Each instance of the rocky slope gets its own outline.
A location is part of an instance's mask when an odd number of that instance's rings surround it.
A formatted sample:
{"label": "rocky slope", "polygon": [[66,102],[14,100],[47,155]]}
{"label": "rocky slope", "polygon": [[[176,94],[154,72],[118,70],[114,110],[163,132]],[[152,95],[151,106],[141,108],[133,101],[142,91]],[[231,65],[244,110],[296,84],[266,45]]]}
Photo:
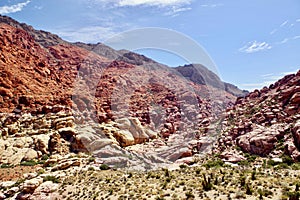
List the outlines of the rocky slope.
{"label": "rocky slope", "polygon": [[[284,199],[299,195],[299,184],[295,180],[299,179],[299,164],[293,162],[300,160],[300,71],[296,74],[287,76],[268,87],[253,92],[236,100],[236,96],[242,96],[246,93],[229,84],[223,82],[214,74],[203,67],[186,66],[175,69],[169,68],[141,55],[123,50],[117,51],[101,44],[94,45],[78,43],[71,44],[50,33],[35,30],[31,27],[17,22],[7,17],[0,16],[0,180],[0,199],[44,199],[51,198],[64,199],[68,197],[72,199],[142,198],[165,198],[170,199],[213,198],[218,195],[222,198],[259,198]],[[161,170],[144,173],[137,171],[127,173],[127,170],[152,170],[161,167],[175,168],[175,171]],[[195,164],[197,168],[188,168],[184,163],[191,165]],[[283,164],[271,168],[267,166],[279,163]],[[257,173],[253,166],[261,168]],[[252,165],[245,165],[251,159]],[[114,170],[104,171],[110,167]],[[259,159],[252,155],[260,155]],[[265,188],[274,188],[272,191]],[[125,167],[120,171],[116,170]]]}
{"label": "rocky slope", "polygon": [[262,156],[281,157],[285,155],[291,156],[294,161],[300,161],[299,143],[300,103],[300,71],[295,74],[288,75],[268,87],[252,92],[244,98],[239,98],[236,102],[234,106],[226,111],[224,121],[222,122],[223,128],[221,137],[216,147],[219,150],[223,152],[226,150],[238,148],[245,152]]}
{"label": "rocky slope", "polygon": [[[226,107],[234,102],[235,96],[219,88],[190,81],[173,69],[155,62],[144,56],[123,50],[117,51],[103,45],[71,44],[50,33],[35,30],[31,27],[17,22],[7,17],[0,16],[1,75],[0,79],[1,145],[0,151],[1,157],[1,163],[14,165],[24,161],[39,159],[45,154],[66,154],[80,151],[93,153],[110,164],[127,163],[131,165],[142,163],[150,167],[151,163],[166,163],[191,155],[200,150],[194,147],[199,145],[199,126],[209,127],[210,123],[217,120],[218,116]],[[128,160],[129,154],[133,161]],[[132,146],[138,144],[142,146]]]}
{"label": "rocky slope", "polygon": [[217,75],[202,65],[200,64],[189,64],[191,65],[187,65],[176,67],[175,69],[181,74],[188,79],[197,84],[206,85],[210,85],[210,86],[224,90],[238,97],[243,97],[249,93],[245,90],[241,90],[235,86],[231,84],[223,82],[220,79]]}

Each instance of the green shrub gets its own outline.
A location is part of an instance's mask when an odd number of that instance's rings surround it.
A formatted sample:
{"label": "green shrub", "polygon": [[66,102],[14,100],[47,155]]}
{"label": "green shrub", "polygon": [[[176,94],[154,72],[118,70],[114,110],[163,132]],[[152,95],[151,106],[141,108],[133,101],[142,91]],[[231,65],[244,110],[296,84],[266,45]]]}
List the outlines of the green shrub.
{"label": "green shrub", "polygon": [[288,192],[287,195],[289,198],[289,200],[299,200],[300,196],[300,192]]}
{"label": "green shrub", "polygon": [[213,186],[211,183],[211,182],[210,178],[206,178],[205,174],[203,174],[203,176],[202,185],[204,190],[207,191],[211,190]]}
{"label": "green shrub", "polygon": [[88,171],[94,171],[95,170],[94,167],[90,166],[89,168],[88,166]]}
{"label": "green shrub", "polygon": [[6,164],[2,164],[0,167],[1,168],[10,168],[14,166],[7,164]]}
{"label": "green shrub", "polygon": [[293,159],[289,156],[287,155],[283,155],[285,156],[282,156],[283,163],[285,163],[290,166],[291,165],[294,163]]}
{"label": "green shrub", "polygon": [[60,183],[60,180],[54,176],[47,176],[43,178],[43,179],[44,182],[48,181],[52,181],[54,183]]}
{"label": "green shrub", "polygon": [[88,161],[90,162],[90,163],[95,161],[95,157],[91,156],[93,157],[89,157]]}
{"label": "green shrub", "polygon": [[214,167],[221,167],[225,164],[224,163],[221,159],[217,159],[215,160],[210,160],[206,162],[203,166],[207,168],[208,169]]}
{"label": "green shrub", "polygon": [[195,197],[193,193],[191,192],[193,191],[189,191],[185,193],[186,197],[187,200],[190,199],[194,199]]}
{"label": "green shrub", "polygon": [[183,169],[187,168],[187,165],[186,164],[182,164],[179,166],[182,170]]}
{"label": "green shrub", "polygon": [[253,194],[253,190],[249,184],[250,183],[246,183],[245,187],[246,191],[247,196],[248,195],[252,195]]}
{"label": "green shrub", "polygon": [[25,161],[20,163],[21,166],[34,166],[38,164],[37,162],[33,160],[28,160],[30,161]]}
{"label": "green shrub", "polygon": [[109,166],[105,164],[101,164],[100,169],[103,170],[109,170],[111,168]]}
{"label": "green shrub", "polygon": [[291,166],[292,169],[295,170],[300,170],[300,163],[293,163]]}
{"label": "green shrub", "polygon": [[41,160],[45,161],[49,159],[49,156],[47,154],[43,154],[45,155],[42,155]]}

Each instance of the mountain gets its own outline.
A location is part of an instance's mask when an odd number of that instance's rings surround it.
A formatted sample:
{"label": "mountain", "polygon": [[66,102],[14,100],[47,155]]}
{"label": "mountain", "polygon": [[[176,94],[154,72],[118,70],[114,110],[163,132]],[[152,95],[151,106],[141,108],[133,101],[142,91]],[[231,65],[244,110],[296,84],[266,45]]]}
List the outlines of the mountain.
{"label": "mountain", "polygon": [[208,69],[204,66],[200,64],[192,64],[188,65],[185,65],[174,68],[186,78],[197,84],[205,85],[209,85],[216,88],[222,89],[234,95],[235,96],[240,97],[244,96],[249,93],[247,92],[249,91],[241,90],[237,87],[231,84],[223,82],[220,79],[217,75]]}
{"label": "mountain", "polygon": [[[194,139],[198,132],[199,124],[210,125],[226,107],[233,104],[236,97],[222,89],[211,85],[200,84],[192,82],[184,77],[174,69],[156,62],[142,55],[124,50],[118,51],[102,44],[69,43],[48,32],[35,30],[31,27],[4,16],[0,16],[0,41],[1,55],[0,66],[1,70],[0,91],[1,132],[3,136],[0,163],[14,164],[33,159],[40,159],[43,154],[59,154],[63,155],[73,152],[90,152],[111,166],[123,164],[144,168],[152,167],[158,163],[165,164],[194,154],[193,150],[195,143]],[[25,145],[13,146],[18,141]],[[132,158],[130,161],[128,155]]]}
{"label": "mountain", "polygon": [[[174,68],[177,71],[185,78],[197,84],[204,85],[209,85],[216,88],[223,90],[233,95],[238,97],[245,96],[249,92],[245,90],[241,90],[236,86],[229,83],[222,82],[218,76],[204,66],[200,64],[191,64],[189,65],[181,66]],[[112,60],[118,60],[135,65],[144,65],[151,66],[151,65],[155,66],[166,67],[165,66],[151,59],[139,54],[125,50],[121,50],[117,51],[101,43],[95,44],[86,44],[78,42],[74,45],[87,49],[101,56],[103,56]]]}

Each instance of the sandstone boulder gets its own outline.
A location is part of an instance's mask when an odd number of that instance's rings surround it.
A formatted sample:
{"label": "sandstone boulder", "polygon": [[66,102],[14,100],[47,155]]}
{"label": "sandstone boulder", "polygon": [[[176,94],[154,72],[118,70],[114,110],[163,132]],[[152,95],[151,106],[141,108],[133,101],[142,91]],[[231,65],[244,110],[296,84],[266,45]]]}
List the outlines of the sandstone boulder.
{"label": "sandstone boulder", "polygon": [[38,157],[38,153],[34,150],[29,148],[26,152],[23,158],[24,161],[28,161],[31,160],[39,158]]}
{"label": "sandstone boulder", "polygon": [[52,168],[52,171],[63,170],[64,170],[72,166],[80,166],[81,162],[80,159],[76,158],[72,158],[74,159],[68,159],[60,161],[57,165]]}
{"label": "sandstone boulder", "polygon": [[42,184],[43,180],[42,178],[38,177],[39,178],[29,179],[31,180],[26,180],[23,184],[21,188],[24,193],[33,193],[38,186]]}
{"label": "sandstone boulder", "polygon": [[[116,120],[117,126],[121,131],[126,130],[122,134],[120,138],[121,139],[123,140],[122,143],[128,138],[129,139],[127,142],[128,144],[132,143],[132,137],[134,138],[134,143],[137,144],[145,142],[149,140],[149,139],[153,139],[157,137],[157,134],[153,131],[145,127],[144,128],[138,118],[132,117],[128,117],[130,118],[126,118],[118,119]],[[130,133],[132,136],[131,138]]]}
{"label": "sandstone boulder", "polygon": [[241,161],[245,160],[245,157],[234,152],[230,152],[226,151],[222,153],[221,153],[220,157],[222,158],[224,162],[236,163]]}
{"label": "sandstone boulder", "polygon": [[243,135],[240,136],[236,138],[237,145],[241,147],[243,151],[259,155],[266,155],[270,153],[275,147],[275,143],[277,142],[279,137],[283,135],[282,134],[281,131],[280,133],[277,126],[275,126],[267,129],[263,127],[258,127],[252,131]]}

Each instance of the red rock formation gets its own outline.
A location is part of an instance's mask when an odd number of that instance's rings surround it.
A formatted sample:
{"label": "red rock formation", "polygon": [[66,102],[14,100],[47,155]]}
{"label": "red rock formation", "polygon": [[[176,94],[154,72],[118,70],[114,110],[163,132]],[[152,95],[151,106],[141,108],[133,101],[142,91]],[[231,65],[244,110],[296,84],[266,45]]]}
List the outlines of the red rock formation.
{"label": "red rock formation", "polygon": [[295,74],[288,75],[268,87],[252,92],[244,98],[239,98],[231,109],[227,109],[225,120],[223,121],[224,129],[223,127],[224,132],[219,141],[219,145],[224,149],[229,146],[233,145],[237,145],[241,147],[243,151],[260,155],[269,155],[278,156],[283,151],[277,151],[280,146],[280,141],[284,141],[285,152],[296,160],[299,160],[299,144],[298,129],[296,123],[300,118],[300,104],[299,100],[300,86],[300,71]]}

